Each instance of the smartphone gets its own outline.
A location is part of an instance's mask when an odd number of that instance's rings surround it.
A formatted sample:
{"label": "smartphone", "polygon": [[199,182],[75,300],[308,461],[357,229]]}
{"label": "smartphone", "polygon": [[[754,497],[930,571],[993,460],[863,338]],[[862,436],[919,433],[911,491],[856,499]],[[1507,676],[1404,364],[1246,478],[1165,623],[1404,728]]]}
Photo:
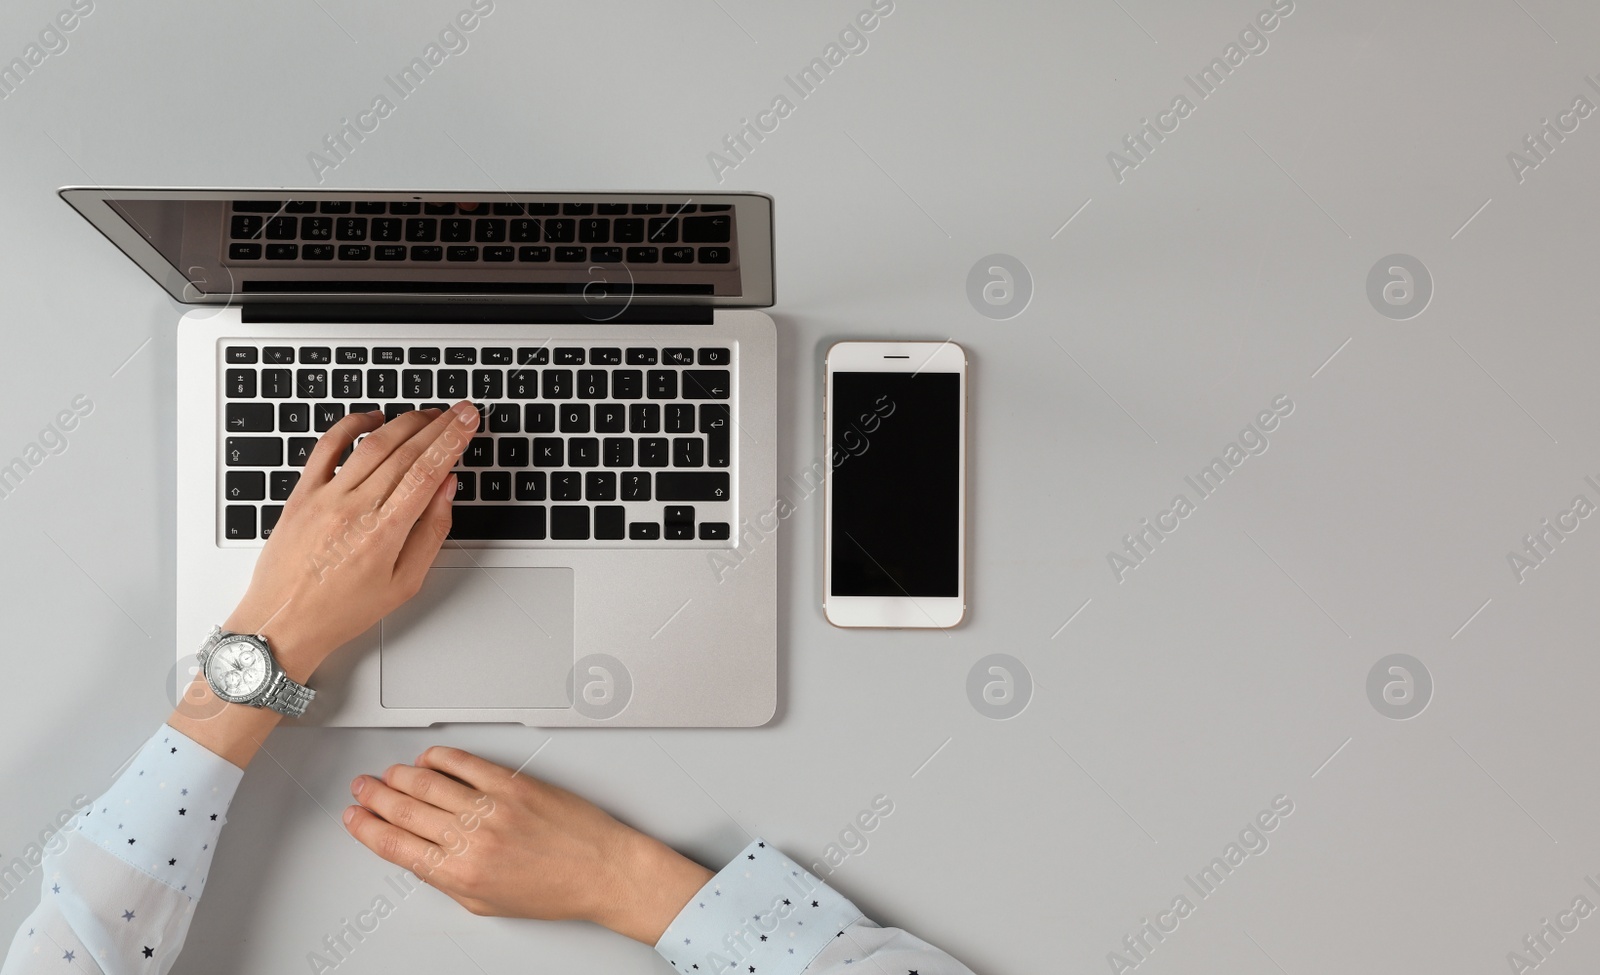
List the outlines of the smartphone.
{"label": "smartphone", "polygon": [[825,457],[824,613],[829,622],[840,627],[953,627],[965,616],[965,464],[967,363],[963,348],[951,342],[841,342],[831,347],[826,355],[824,397]]}

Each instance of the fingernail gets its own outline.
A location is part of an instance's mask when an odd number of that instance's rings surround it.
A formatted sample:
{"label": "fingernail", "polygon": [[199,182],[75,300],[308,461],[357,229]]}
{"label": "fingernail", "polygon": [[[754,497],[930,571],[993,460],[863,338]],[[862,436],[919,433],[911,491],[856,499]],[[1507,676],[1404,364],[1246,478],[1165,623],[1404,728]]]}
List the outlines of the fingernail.
{"label": "fingernail", "polygon": [[348,826],[352,823],[356,813],[356,810],[353,806],[346,809],[343,815],[343,821]]}
{"label": "fingernail", "polygon": [[384,415],[382,410],[375,410],[369,411],[366,415],[368,416],[377,417],[381,419]]}
{"label": "fingernail", "polygon": [[465,402],[456,405],[452,408],[458,413],[458,420],[465,425],[475,425],[478,421],[477,410],[473,407],[471,403]]}
{"label": "fingernail", "polygon": [[364,778],[359,776],[351,782],[351,791],[353,795],[359,797],[365,785]]}

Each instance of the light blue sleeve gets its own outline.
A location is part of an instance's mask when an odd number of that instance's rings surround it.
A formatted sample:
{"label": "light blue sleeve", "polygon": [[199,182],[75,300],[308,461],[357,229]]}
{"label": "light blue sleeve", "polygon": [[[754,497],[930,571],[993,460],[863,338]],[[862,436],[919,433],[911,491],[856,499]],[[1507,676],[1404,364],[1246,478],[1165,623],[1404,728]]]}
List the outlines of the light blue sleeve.
{"label": "light blue sleeve", "polygon": [[0,884],[22,882],[29,874],[40,873],[42,900],[16,933],[0,975],[72,972],[110,974],[168,972],[179,953],[204,884],[230,804],[243,774],[241,769],[163,723],[108,790],[83,808],[49,843],[31,845],[18,857],[0,867]]}
{"label": "light blue sleeve", "polygon": [[719,872],[688,902],[654,947],[679,972],[689,975],[837,975],[866,962],[865,972],[911,972],[920,975],[972,975],[971,971],[947,954],[898,929],[883,929],[867,918],[850,901],[759,838]]}

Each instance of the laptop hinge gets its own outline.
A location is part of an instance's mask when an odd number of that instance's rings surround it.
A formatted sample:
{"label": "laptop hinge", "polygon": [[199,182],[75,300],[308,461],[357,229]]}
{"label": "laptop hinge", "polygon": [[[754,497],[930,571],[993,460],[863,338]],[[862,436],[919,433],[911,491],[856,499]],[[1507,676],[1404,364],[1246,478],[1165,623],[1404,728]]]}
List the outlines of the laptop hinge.
{"label": "laptop hinge", "polygon": [[598,304],[570,303],[548,304],[456,303],[345,303],[339,302],[279,303],[245,303],[241,308],[242,323],[306,324],[319,323],[400,324],[571,324],[587,322],[598,324],[712,324],[714,308],[709,305],[631,305],[621,308]]}

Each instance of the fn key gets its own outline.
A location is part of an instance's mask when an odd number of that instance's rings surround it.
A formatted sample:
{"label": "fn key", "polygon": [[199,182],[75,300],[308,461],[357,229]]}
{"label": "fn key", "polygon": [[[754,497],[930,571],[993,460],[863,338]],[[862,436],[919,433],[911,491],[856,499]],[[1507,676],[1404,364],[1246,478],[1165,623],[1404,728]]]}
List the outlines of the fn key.
{"label": "fn key", "polygon": [[230,540],[250,540],[256,538],[256,507],[252,505],[229,505],[225,507],[224,530],[224,537]]}

